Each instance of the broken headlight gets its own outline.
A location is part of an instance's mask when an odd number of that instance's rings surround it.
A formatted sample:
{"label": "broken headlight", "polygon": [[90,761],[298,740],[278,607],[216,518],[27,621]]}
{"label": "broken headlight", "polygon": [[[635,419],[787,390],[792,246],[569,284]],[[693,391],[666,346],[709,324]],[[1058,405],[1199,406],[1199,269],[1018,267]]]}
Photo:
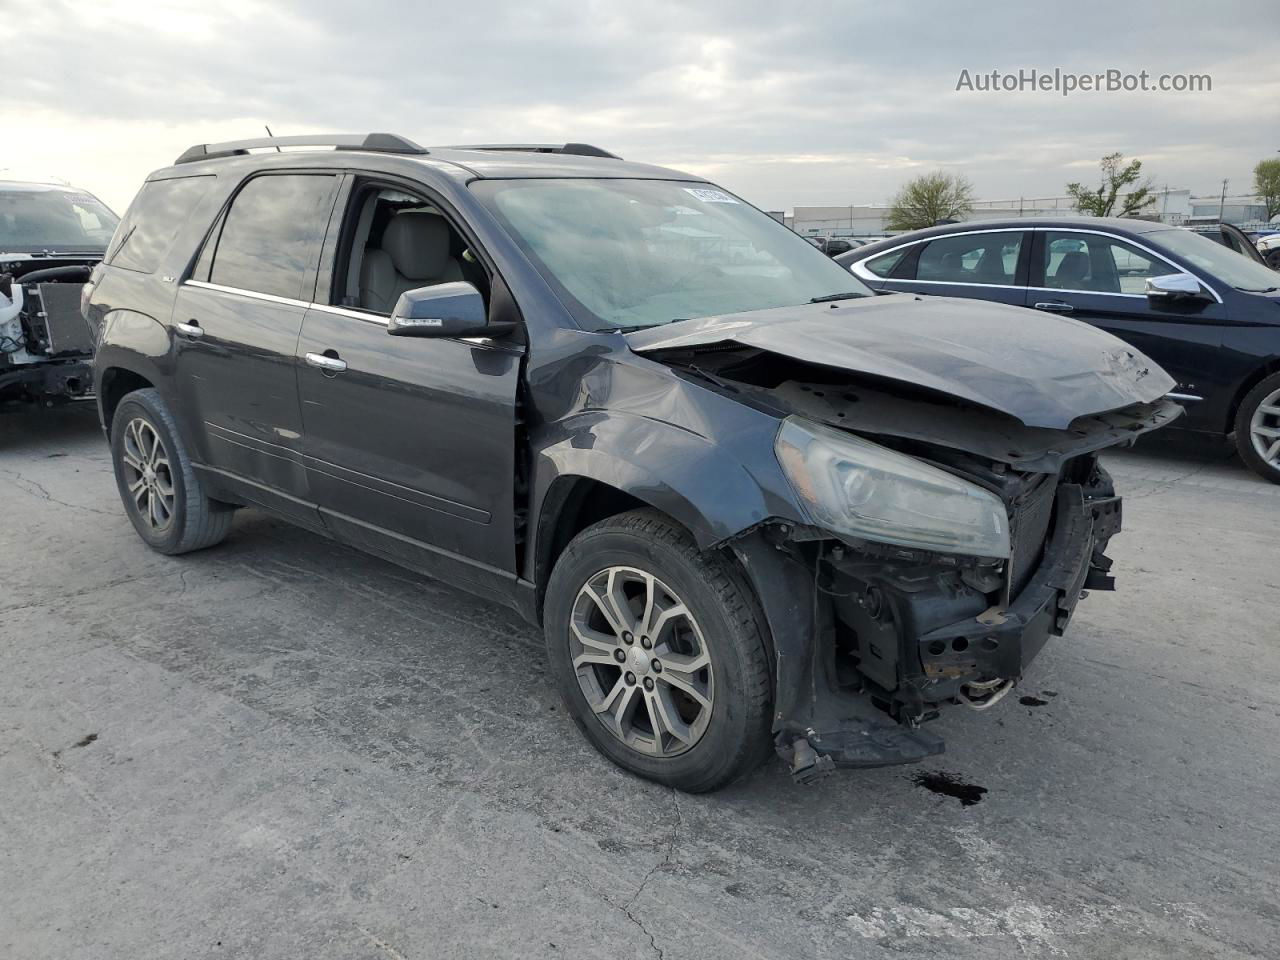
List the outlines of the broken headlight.
{"label": "broken headlight", "polygon": [[775,441],[775,453],[792,486],[808,510],[813,523],[832,532],[872,541],[948,553],[1004,558],[1010,554],[1009,524],[1005,506],[997,495],[918,460],[843,432],[790,416],[784,421]]}

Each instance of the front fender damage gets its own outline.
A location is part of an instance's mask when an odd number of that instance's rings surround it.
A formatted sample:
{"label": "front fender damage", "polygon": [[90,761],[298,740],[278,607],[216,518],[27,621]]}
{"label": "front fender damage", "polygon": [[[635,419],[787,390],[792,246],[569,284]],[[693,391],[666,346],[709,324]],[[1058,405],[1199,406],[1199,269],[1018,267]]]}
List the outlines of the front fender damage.
{"label": "front fender damage", "polygon": [[763,527],[733,542],[730,546],[755,586],[772,636],[776,691],[773,728],[776,752],[790,765],[797,780],[808,783],[834,770],[836,766],[872,767],[915,762],[944,751],[943,739],[916,727],[898,724],[860,692],[841,686],[836,679],[833,611],[829,603],[822,602],[815,569],[802,562],[786,547],[784,539],[794,530],[789,524]]}
{"label": "front fender damage", "polygon": [[1120,528],[1120,503],[1104,470],[1094,462],[1040,493],[1043,504],[1015,517],[1041,545],[1022,557],[1023,571],[1014,562],[994,563],[839,541],[818,530],[780,521],[762,524],[728,544],[757,591],[772,636],[775,674],[774,746],[800,782],[810,782],[839,767],[872,767],[914,762],[945,751],[943,739],[921,727],[949,703],[981,708],[991,705],[1018,680],[1051,636],[1062,635],[1084,589],[1113,589],[1106,543]]}

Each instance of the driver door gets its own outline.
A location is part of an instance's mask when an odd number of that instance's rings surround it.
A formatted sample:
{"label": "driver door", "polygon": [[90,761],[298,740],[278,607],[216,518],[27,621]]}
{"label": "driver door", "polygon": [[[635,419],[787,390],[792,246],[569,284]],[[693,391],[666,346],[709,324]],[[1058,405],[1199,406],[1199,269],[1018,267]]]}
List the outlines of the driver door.
{"label": "driver door", "polygon": [[306,312],[297,346],[298,377],[308,484],[328,528],[340,539],[463,586],[488,591],[514,582],[516,567],[515,517],[516,393],[524,348],[514,340],[405,338],[389,336],[386,323],[398,289],[460,279],[464,249],[471,277],[487,286],[496,277],[442,207],[431,198],[355,177],[336,213],[342,222],[331,227],[315,301]]}

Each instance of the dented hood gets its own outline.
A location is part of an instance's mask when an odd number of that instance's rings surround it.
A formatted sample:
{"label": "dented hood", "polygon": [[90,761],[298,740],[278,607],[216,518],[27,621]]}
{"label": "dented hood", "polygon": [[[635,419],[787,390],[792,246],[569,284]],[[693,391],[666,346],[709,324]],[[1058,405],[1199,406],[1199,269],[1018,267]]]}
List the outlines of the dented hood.
{"label": "dented hood", "polygon": [[1159,366],[1127,343],[1081,322],[1017,307],[976,300],[896,295],[780,308],[691,320],[626,334],[630,349],[642,355],[732,342],[807,362],[937,391],[1011,415],[1028,426],[1063,429],[1078,417],[1159,399],[1176,384]]}

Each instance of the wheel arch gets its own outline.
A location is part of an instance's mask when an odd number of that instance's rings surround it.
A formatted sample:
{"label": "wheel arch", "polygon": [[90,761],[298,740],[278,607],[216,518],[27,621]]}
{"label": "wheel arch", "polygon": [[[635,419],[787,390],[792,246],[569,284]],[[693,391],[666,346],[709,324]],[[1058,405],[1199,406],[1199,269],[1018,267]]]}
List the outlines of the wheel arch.
{"label": "wheel arch", "polygon": [[536,584],[538,617],[540,621],[546,585],[557,560],[574,537],[593,524],[631,510],[653,506],[634,494],[591,477],[580,475],[560,475],[554,480],[544,496],[534,532],[531,580]]}
{"label": "wheel arch", "polygon": [[154,381],[131,368],[120,366],[109,366],[100,369],[97,375],[97,395],[100,419],[104,430],[109,437],[116,408],[126,395],[137,390],[156,387]]}
{"label": "wheel arch", "polygon": [[104,430],[109,434],[115,408],[124,395],[133,390],[151,387],[164,390],[163,369],[169,366],[167,360],[171,350],[170,337],[164,325],[148,314],[126,309],[113,309],[102,318],[101,339],[97,347],[93,363],[95,388],[100,419]]}
{"label": "wheel arch", "polygon": [[1280,357],[1271,357],[1265,361],[1242,380],[1232,397],[1229,407],[1224,433],[1229,434],[1234,431],[1239,408],[1247,394],[1262,381],[1272,375],[1280,373]]}

